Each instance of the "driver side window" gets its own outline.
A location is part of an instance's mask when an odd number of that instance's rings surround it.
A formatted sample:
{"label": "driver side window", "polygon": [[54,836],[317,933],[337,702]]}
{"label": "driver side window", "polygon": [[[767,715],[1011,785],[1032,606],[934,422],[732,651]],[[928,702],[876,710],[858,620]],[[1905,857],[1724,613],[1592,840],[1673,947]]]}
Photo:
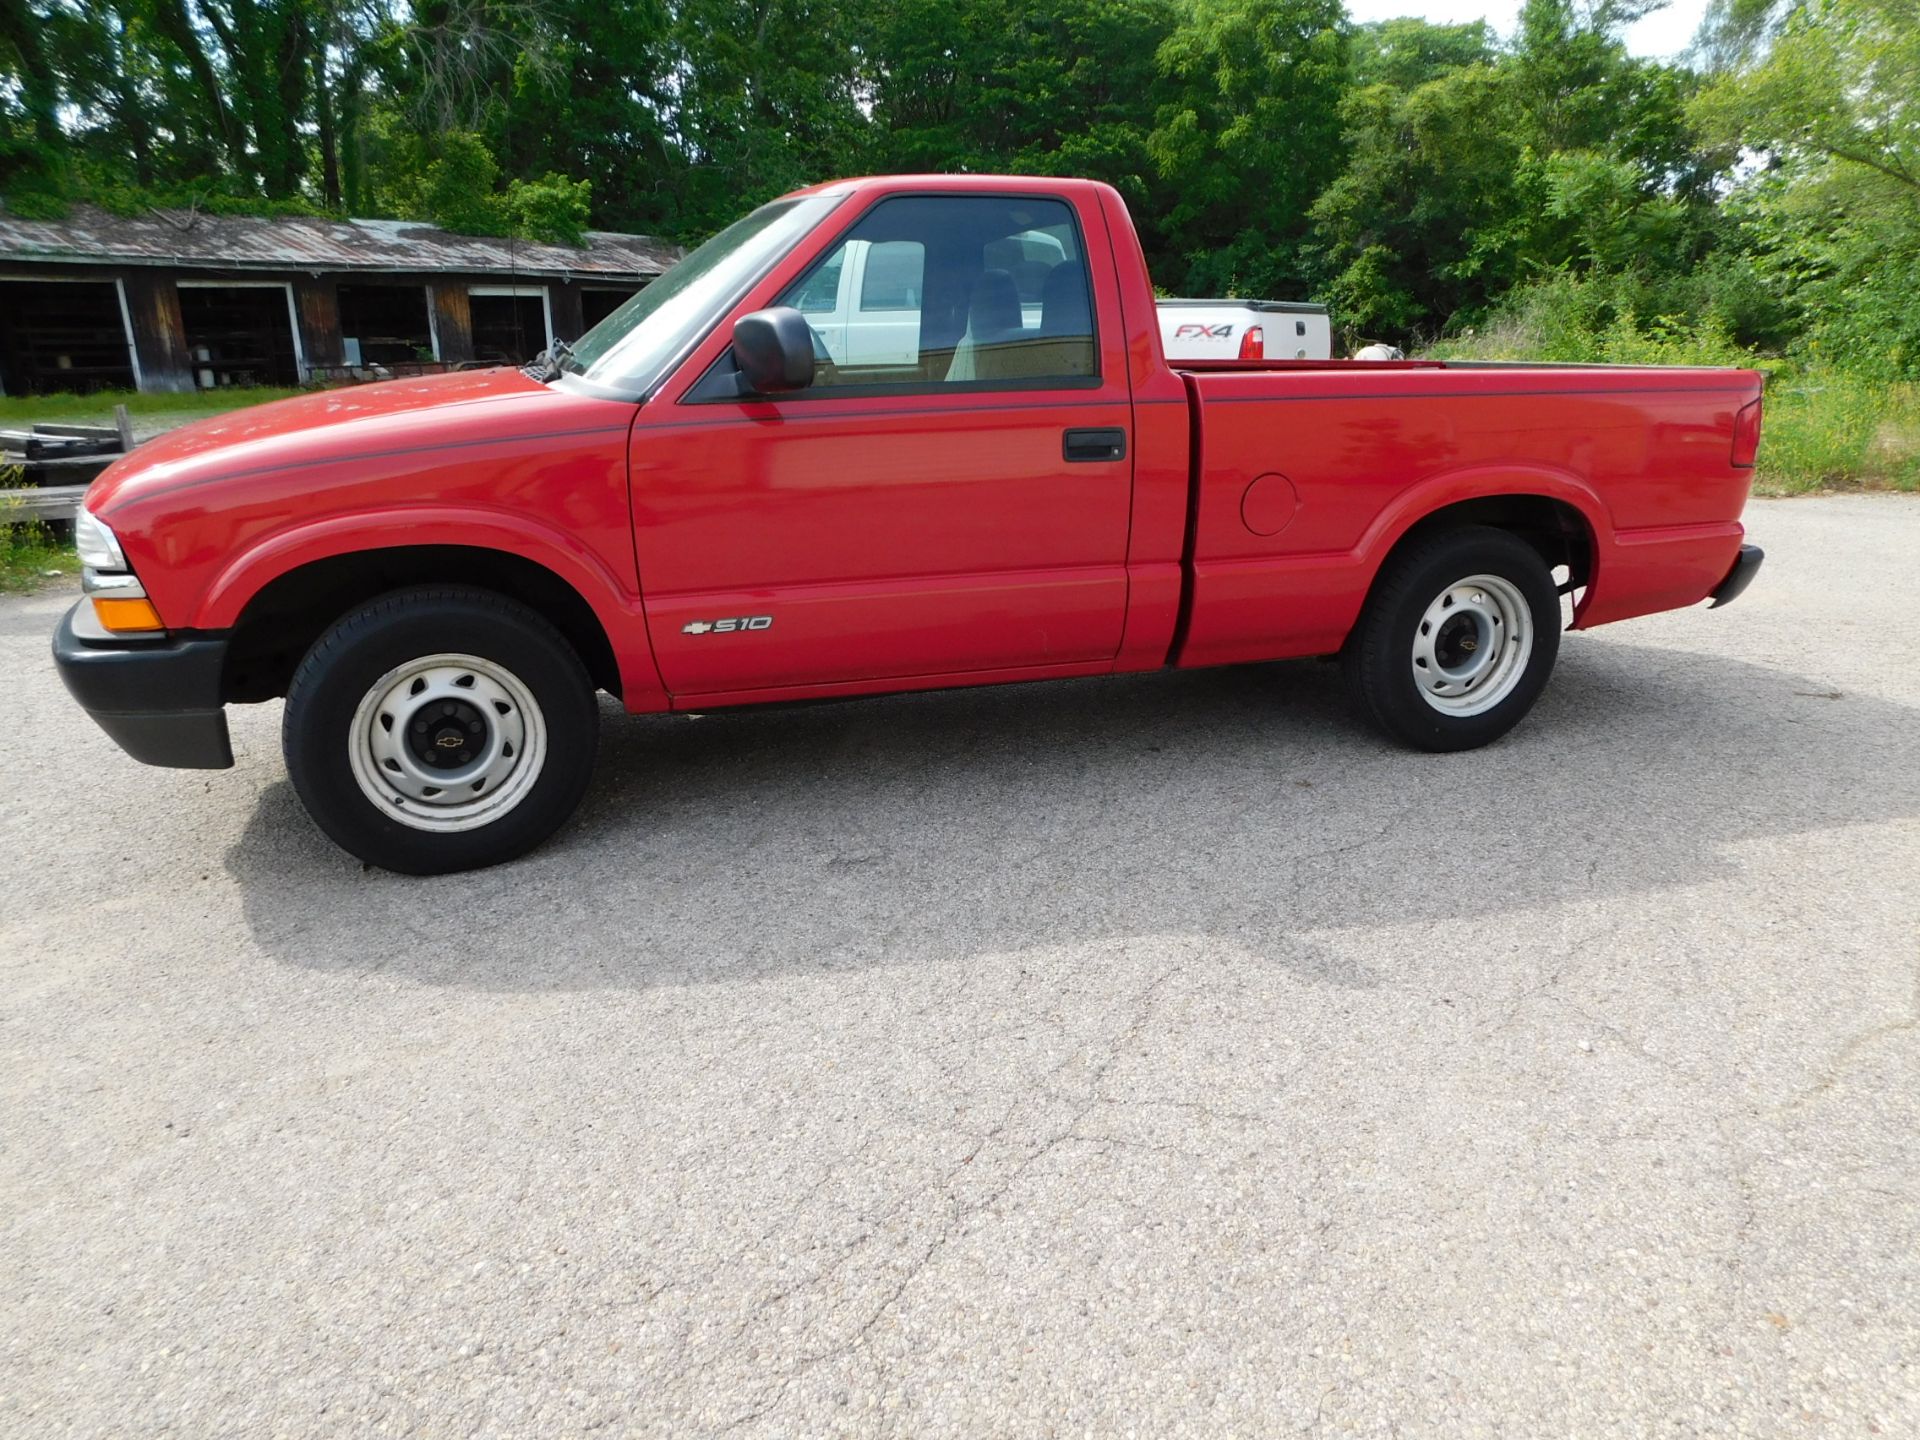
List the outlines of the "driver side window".
{"label": "driver side window", "polygon": [[880,387],[909,389],[1040,387],[1097,383],[1098,365],[1090,281],[1078,225],[1065,202],[1035,197],[903,196],[881,202],[775,303],[801,309],[814,333],[820,362],[813,390]]}

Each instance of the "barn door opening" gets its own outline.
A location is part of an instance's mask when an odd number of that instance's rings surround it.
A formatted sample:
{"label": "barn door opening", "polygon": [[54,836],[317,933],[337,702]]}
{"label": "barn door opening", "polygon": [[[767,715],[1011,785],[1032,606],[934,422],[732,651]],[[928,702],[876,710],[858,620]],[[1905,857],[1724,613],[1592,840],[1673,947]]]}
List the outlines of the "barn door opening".
{"label": "barn door opening", "polygon": [[302,382],[287,285],[279,283],[247,285],[180,282],[179,293],[184,337],[198,387],[205,389],[239,386],[295,386]]}
{"label": "barn door opening", "polygon": [[338,285],[337,301],[348,366],[415,367],[437,359],[426,287],[418,285],[368,284]]}
{"label": "barn door opening", "polygon": [[0,385],[7,395],[134,388],[136,381],[125,318],[117,285],[112,282],[50,282],[42,280],[0,280]]}
{"label": "barn door opening", "polygon": [[550,338],[546,292],[540,287],[475,286],[469,290],[472,343],[476,360],[489,364],[526,364],[548,346]]}
{"label": "barn door opening", "polygon": [[582,313],[585,326],[589,330],[609,316],[637,292],[637,287],[616,287],[584,286],[581,292]]}

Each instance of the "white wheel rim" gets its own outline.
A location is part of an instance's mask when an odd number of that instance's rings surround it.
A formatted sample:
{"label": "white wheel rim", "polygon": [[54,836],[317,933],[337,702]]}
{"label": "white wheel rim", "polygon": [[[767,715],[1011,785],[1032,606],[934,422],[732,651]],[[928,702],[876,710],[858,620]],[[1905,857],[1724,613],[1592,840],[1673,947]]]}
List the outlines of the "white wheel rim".
{"label": "white wheel rim", "polygon": [[541,775],[548,750],[544,716],[528,687],[504,666],[480,657],[445,652],[411,660],[387,672],[369,688],[356,709],[347,738],[349,763],[362,793],[386,815],[413,829],[442,833],[470,830],[496,821],[523,801]]}
{"label": "white wheel rim", "polygon": [[1424,611],[1413,636],[1410,665],[1415,685],[1430,708],[1455,718],[1477,715],[1494,708],[1512,693],[1526,672],[1535,640],[1532,614],[1523,594],[1512,582],[1501,577],[1483,574],[1470,576],[1443,589]]}

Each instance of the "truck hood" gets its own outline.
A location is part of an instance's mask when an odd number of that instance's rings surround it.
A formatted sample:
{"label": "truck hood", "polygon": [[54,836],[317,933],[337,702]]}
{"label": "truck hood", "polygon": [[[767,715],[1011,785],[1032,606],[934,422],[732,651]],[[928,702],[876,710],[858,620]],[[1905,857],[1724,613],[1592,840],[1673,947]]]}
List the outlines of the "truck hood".
{"label": "truck hood", "polygon": [[327,390],[251,407],[188,424],[142,444],[101,473],[88,492],[87,506],[102,517],[168,492],[211,482],[311,467],[311,489],[324,488],[335,480],[326,463],[372,452],[388,454],[399,448],[427,448],[457,440],[468,424],[507,418],[502,412],[527,411],[530,418],[558,396],[517,369],[503,367]]}

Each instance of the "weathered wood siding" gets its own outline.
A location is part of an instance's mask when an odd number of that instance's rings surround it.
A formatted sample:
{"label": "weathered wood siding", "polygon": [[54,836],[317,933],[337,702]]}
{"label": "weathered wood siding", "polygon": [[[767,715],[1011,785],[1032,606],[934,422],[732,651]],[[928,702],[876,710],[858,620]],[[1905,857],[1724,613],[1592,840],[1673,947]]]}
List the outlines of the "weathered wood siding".
{"label": "weathered wood siding", "polygon": [[131,268],[119,274],[124,286],[134,348],[138,360],[141,389],[151,392],[190,392],[196,388],[190,356],[186,343],[178,291],[171,274],[143,268]]}
{"label": "weathered wood siding", "polygon": [[303,276],[294,278],[294,294],[302,337],[302,346],[306,364],[311,367],[339,366],[345,363],[345,357],[336,281],[332,276]]}
{"label": "weathered wood siding", "polygon": [[465,280],[436,281],[431,284],[433,317],[440,361],[451,365],[474,360],[470,303]]}

